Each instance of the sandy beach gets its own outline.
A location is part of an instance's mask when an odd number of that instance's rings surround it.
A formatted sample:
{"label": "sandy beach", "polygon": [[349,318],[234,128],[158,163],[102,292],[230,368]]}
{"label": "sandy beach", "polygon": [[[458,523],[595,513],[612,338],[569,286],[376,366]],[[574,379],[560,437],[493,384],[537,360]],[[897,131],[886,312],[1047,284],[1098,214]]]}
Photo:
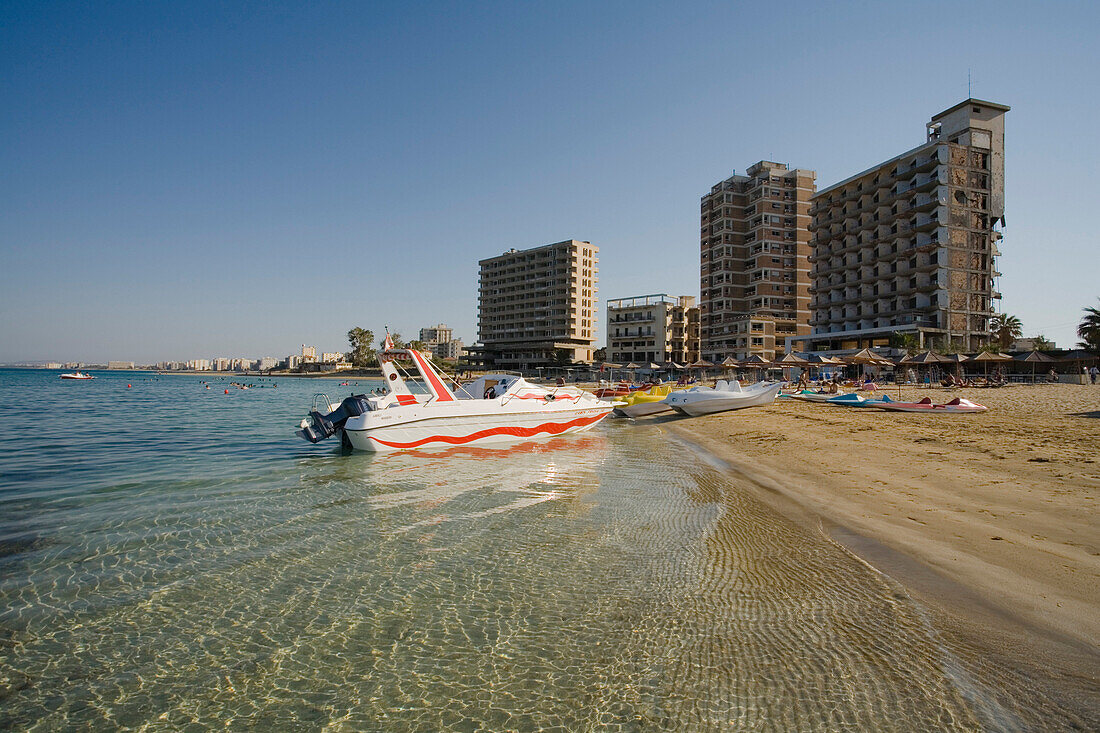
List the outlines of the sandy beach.
{"label": "sandy beach", "polygon": [[660,418],[673,432],[711,452],[762,495],[817,524],[839,542],[925,598],[981,624],[1008,622],[1026,637],[1041,636],[1094,657],[1100,650],[1100,525],[1096,506],[1100,487],[1100,386],[1051,385],[979,390],[903,389],[903,398],[916,399],[929,394],[939,403],[960,394],[990,407],[983,415],[927,416],[836,407],[783,399],[770,407],[692,419]]}

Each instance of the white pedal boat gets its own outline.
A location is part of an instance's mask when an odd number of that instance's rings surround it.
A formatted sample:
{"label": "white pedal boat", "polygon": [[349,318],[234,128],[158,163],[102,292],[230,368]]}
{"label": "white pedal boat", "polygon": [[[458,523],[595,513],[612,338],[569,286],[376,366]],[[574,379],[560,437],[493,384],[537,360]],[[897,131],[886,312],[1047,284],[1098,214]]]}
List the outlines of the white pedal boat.
{"label": "white pedal boat", "polygon": [[715,388],[699,387],[671,394],[663,400],[670,408],[681,414],[694,416],[767,405],[772,403],[783,386],[782,382],[761,382],[742,388],[737,381],[729,382],[719,379]]}
{"label": "white pedal boat", "polygon": [[[545,388],[528,382],[521,377],[507,374],[490,374],[452,391],[445,379],[419,351],[405,349],[391,349],[378,354],[385,384],[384,395],[355,395],[336,405],[330,405],[327,416],[313,410],[307,420],[303,420],[299,434],[312,443],[340,432],[343,445],[365,451],[386,451],[506,442],[549,437],[590,430],[613,410],[613,404],[576,388]],[[419,374],[425,393],[413,393],[395,366],[397,360],[408,361]]]}

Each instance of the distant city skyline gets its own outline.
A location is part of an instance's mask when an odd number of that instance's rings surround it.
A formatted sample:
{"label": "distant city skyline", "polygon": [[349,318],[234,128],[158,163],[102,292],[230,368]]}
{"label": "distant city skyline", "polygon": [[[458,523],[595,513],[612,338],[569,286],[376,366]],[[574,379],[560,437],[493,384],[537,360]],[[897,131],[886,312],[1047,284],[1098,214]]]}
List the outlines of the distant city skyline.
{"label": "distant city skyline", "polygon": [[477,338],[478,261],[564,239],[588,240],[601,251],[596,345],[602,345],[605,300],[655,292],[699,294],[699,193],[759,159],[816,169],[819,190],[920,143],[926,116],[973,96],[1011,105],[1006,125],[1006,224],[999,263],[1001,309],[1022,319],[1025,336],[1041,335],[1070,348],[1084,307],[1097,305],[1100,256],[1088,216],[1099,192],[1095,135],[1100,58],[1093,39],[1100,17],[1095,3],[790,4],[781,13],[770,7],[701,3],[688,6],[588,4],[263,5],[42,4],[6,4],[0,11],[0,157],[0,362],[132,360],[139,363],[231,356],[284,358],[307,342],[322,351],[347,350],[346,332],[357,325],[381,335],[385,325],[409,338],[443,320],[469,345]]}

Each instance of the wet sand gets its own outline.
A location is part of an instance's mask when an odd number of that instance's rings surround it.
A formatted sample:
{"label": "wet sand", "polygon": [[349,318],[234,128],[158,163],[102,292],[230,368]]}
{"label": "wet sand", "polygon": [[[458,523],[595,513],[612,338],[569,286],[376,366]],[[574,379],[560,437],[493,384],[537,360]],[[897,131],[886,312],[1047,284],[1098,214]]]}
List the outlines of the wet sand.
{"label": "wet sand", "polygon": [[770,407],[690,419],[658,418],[672,431],[721,458],[759,492],[813,522],[865,560],[953,614],[967,616],[973,625],[1012,628],[1028,639],[1039,637],[1085,654],[1085,670],[1100,659],[1100,523],[1096,506],[1100,487],[1100,386],[1052,385],[980,390],[904,389],[904,400],[930,395],[939,403],[960,394],[990,407],[984,414],[927,416],[837,407],[783,399]]}

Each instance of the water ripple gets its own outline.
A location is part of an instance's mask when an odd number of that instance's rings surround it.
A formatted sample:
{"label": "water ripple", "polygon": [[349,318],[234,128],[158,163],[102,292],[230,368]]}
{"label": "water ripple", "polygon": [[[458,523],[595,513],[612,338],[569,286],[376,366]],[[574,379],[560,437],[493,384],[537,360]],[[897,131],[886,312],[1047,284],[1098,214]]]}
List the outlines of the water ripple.
{"label": "water ripple", "polygon": [[[143,382],[144,396],[126,393],[117,378],[107,374],[94,393],[73,393],[75,428],[56,417],[34,440],[8,431],[0,440],[6,466],[0,495],[0,726],[19,729],[241,727],[294,730],[592,729],[623,730],[956,730],[1071,727],[1083,723],[1055,702],[1010,708],[1004,700],[1034,697],[1026,679],[1003,670],[965,665],[948,649],[926,612],[891,582],[819,534],[786,521],[651,426],[611,425],[593,433],[507,447],[370,456],[292,442],[290,430],[314,386],[299,383],[231,396],[198,390],[195,378]],[[0,405],[30,399],[27,383],[56,395],[59,386],[0,380]],[[136,405],[157,414],[132,417]]]}

